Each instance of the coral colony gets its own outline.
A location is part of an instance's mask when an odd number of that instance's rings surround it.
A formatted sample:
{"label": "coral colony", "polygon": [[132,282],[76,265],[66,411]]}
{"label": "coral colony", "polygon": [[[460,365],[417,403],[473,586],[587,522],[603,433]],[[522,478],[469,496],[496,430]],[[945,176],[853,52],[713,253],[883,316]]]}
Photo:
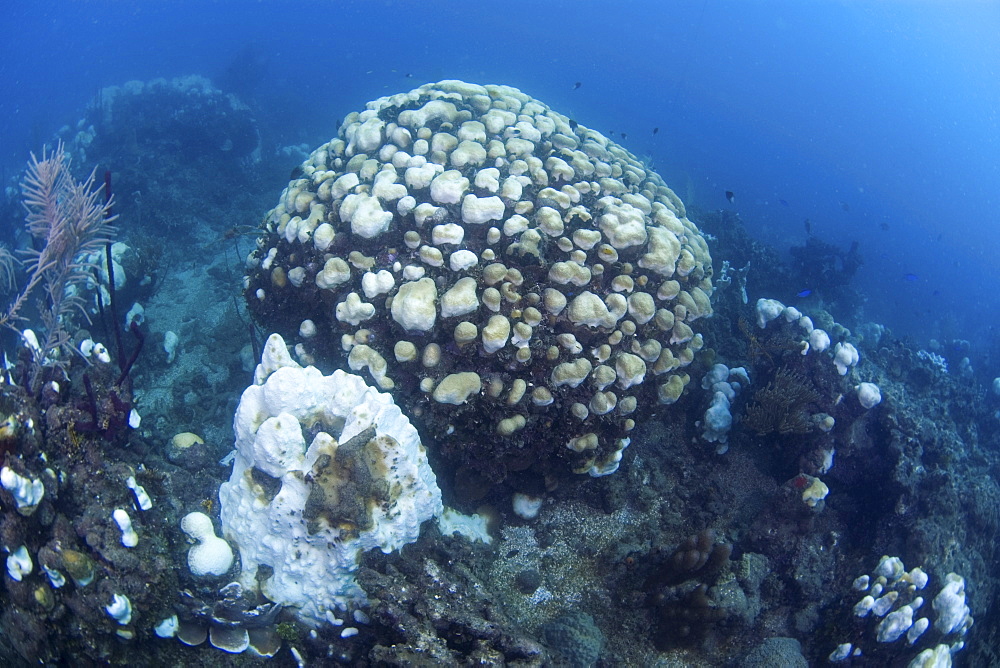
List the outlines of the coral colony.
{"label": "coral colony", "polygon": [[[691,378],[685,371],[705,342],[694,330],[698,320],[711,315],[712,270],[707,245],[673,190],[621,147],[515,89],[447,81],[371,102],[363,113],[348,116],[336,137],[313,152],[269,215],[265,234],[250,259],[245,288],[252,313],[273,328],[287,328],[288,318],[303,314],[296,351],[305,360],[345,356],[348,366],[395,395],[408,411],[420,406],[432,414],[426,423],[441,448],[490,477],[502,477],[505,454],[530,449],[542,468],[601,476],[616,472],[638,412],[676,401]],[[483,418],[496,436],[482,439]]]}

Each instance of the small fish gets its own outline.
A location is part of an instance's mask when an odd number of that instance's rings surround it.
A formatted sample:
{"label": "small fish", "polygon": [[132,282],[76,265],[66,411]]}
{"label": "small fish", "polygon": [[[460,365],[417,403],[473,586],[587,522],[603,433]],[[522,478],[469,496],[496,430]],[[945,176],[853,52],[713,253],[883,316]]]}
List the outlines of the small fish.
{"label": "small fish", "polygon": [[626,140],[627,138],[627,133],[623,132],[621,132],[620,135],[623,140]]}
{"label": "small fish", "polygon": [[883,231],[887,231],[890,229],[890,225],[886,222],[882,222],[880,225],[881,230]]}
{"label": "small fish", "polygon": [[735,195],[733,191],[727,191],[729,190],[725,191],[725,196],[729,203],[734,203],[735,197]]}
{"label": "small fish", "polygon": [[579,89],[582,85],[582,82],[577,81],[573,86],[573,90]]}
{"label": "small fish", "polygon": [[912,282],[919,280],[919,276],[913,273],[907,273],[903,275],[903,279],[907,281]]}
{"label": "small fish", "polygon": [[803,289],[796,294],[796,296],[800,298],[804,298],[809,296],[813,293],[812,289]]}
{"label": "small fish", "polygon": [[779,200],[778,200],[781,205],[787,207],[789,206],[789,203],[784,199],[779,198]]}
{"label": "small fish", "polygon": [[842,202],[839,202],[841,209],[846,212],[850,212],[850,207],[847,202],[840,201]]}
{"label": "small fish", "polygon": [[614,136],[615,132],[614,130],[609,130],[608,132],[608,136]]}
{"label": "small fish", "polygon": [[812,226],[811,222],[809,218],[804,219],[804,227],[807,234],[807,235],[811,235],[812,233]]}
{"label": "small fish", "polygon": [[654,135],[658,134],[659,130],[659,127],[654,127],[652,131],[653,136]]}
{"label": "small fish", "polygon": [[575,120],[571,119],[569,121],[569,125],[570,129],[574,131],[578,128],[578,124]]}

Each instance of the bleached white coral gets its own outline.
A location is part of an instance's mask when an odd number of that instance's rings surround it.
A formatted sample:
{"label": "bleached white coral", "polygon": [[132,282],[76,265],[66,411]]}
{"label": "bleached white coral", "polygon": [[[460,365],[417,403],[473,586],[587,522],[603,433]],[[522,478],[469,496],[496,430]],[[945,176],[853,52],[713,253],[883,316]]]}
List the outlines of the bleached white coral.
{"label": "bleached white coral", "polygon": [[[441,496],[417,432],[388,395],[369,387],[361,377],[338,370],[327,376],[312,367],[301,367],[291,359],[280,335],[270,336],[253,384],[244,392],[235,416],[236,448],[232,477],[220,487],[222,536],[240,549],[243,585],[261,590],[270,600],[295,609],[302,620],[315,625],[336,619],[336,614],[367,599],[354,577],[360,554],[376,547],[388,553],[416,539],[422,522],[442,513]],[[261,565],[274,570],[262,578]]]}

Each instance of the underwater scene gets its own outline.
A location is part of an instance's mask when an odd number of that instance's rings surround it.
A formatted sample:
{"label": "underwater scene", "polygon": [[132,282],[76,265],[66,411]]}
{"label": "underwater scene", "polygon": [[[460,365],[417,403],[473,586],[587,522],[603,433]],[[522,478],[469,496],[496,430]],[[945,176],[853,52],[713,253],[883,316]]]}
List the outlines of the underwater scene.
{"label": "underwater scene", "polygon": [[0,61],[0,153],[0,657],[13,666],[526,666],[928,667],[1000,665],[1000,299],[998,201],[1000,190],[1000,4],[983,2],[525,2],[32,2],[14,0],[5,11]]}

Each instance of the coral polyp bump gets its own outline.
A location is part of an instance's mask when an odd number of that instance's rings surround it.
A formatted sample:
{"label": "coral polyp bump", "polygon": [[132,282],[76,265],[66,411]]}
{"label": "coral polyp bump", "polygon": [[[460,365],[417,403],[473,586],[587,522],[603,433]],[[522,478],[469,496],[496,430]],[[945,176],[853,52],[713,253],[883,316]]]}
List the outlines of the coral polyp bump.
{"label": "coral polyp bump", "polygon": [[348,115],[335,137],[312,152],[268,215],[257,248],[249,257],[244,294],[257,320],[297,342],[299,359],[345,363],[391,393],[445,455],[498,481],[505,476],[512,456],[545,472],[573,471],[598,476],[616,471],[636,412],[676,400],[689,378],[683,371],[703,344],[695,321],[712,313],[711,258],[704,237],[686,215],[684,205],[660,177],[624,148],[512,87],[444,81],[369,102],[366,110]]}

